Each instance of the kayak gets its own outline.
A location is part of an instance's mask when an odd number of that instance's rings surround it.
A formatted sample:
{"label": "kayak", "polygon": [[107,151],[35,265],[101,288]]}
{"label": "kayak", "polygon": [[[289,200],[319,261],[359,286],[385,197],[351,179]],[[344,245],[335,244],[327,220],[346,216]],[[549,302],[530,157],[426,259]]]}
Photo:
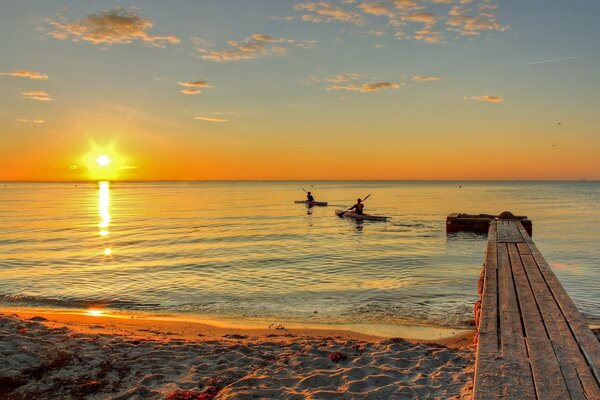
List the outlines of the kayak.
{"label": "kayak", "polygon": [[386,221],[391,217],[379,216],[372,215],[366,214],[358,214],[353,211],[349,211],[335,210],[335,215],[340,216],[352,218],[359,220],[365,220],[382,221]]}
{"label": "kayak", "polygon": [[313,201],[311,202],[307,200],[303,200],[305,201],[295,201],[295,203],[299,203],[316,206],[326,206],[329,204],[326,202]]}

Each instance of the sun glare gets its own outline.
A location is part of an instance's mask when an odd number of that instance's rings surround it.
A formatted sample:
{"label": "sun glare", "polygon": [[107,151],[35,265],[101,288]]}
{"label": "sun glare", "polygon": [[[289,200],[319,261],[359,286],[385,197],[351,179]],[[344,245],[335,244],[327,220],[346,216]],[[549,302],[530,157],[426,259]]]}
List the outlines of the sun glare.
{"label": "sun glare", "polygon": [[99,316],[103,315],[103,310],[93,309],[88,309],[86,312],[87,315],[94,316]]}
{"label": "sun glare", "polygon": [[109,157],[106,155],[100,155],[96,160],[96,161],[100,166],[105,167],[109,165],[111,161]]}
{"label": "sun glare", "polygon": [[98,145],[92,141],[90,144],[90,149],[80,158],[76,168],[78,174],[84,174],[90,179],[96,181],[112,181],[124,178],[129,178],[134,174],[137,169],[135,165],[131,161],[117,150],[116,146],[116,142],[102,145]]}

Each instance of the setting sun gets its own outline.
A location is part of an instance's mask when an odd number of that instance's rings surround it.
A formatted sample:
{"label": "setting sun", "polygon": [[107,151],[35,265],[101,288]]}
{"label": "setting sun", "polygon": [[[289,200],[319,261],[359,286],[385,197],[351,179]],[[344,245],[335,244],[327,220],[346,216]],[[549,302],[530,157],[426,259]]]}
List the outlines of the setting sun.
{"label": "setting sun", "polygon": [[106,155],[100,155],[96,160],[96,161],[100,166],[105,167],[109,165],[111,161],[109,157]]}

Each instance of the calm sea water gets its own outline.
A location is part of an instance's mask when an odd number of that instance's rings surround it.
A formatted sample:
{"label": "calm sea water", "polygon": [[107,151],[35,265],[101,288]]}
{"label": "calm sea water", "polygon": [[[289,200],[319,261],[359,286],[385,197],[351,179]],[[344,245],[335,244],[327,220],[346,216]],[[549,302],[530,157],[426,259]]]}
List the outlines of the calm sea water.
{"label": "calm sea water", "polygon": [[[467,327],[472,319],[472,306],[477,297],[476,284],[482,266],[485,236],[467,233],[453,234],[445,233],[445,218],[450,212],[497,213],[506,210],[528,215],[534,222],[534,239],[581,311],[593,322],[600,322],[600,204],[600,182],[362,182],[191,182],[147,183],[0,183],[0,301],[1,305],[80,308],[99,307],[160,313],[181,313],[212,318],[311,324],[428,324],[450,327]],[[334,216],[334,209],[351,206],[355,198],[369,194],[365,211],[392,217],[391,222],[356,222]],[[333,206],[309,208],[292,202],[304,198],[303,187],[314,192],[317,199],[327,201]]]}

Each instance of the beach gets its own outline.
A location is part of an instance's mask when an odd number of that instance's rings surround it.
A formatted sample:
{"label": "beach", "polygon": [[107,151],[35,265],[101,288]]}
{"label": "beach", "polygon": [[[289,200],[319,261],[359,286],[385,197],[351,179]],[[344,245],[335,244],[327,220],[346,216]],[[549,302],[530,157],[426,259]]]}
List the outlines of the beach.
{"label": "beach", "polygon": [[402,338],[384,338],[346,331],[307,329],[288,329],[280,325],[256,329],[225,328],[186,320],[145,318],[138,316],[114,316],[97,313],[68,313],[60,310],[6,309],[0,312],[0,397],[7,399],[63,398],[68,399],[231,399],[275,398],[280,399],[358,399],[422,398],[461,399],[470,397],[474,364],[474,348],[471,334],[464,334],[435,342],[406,340]]}

